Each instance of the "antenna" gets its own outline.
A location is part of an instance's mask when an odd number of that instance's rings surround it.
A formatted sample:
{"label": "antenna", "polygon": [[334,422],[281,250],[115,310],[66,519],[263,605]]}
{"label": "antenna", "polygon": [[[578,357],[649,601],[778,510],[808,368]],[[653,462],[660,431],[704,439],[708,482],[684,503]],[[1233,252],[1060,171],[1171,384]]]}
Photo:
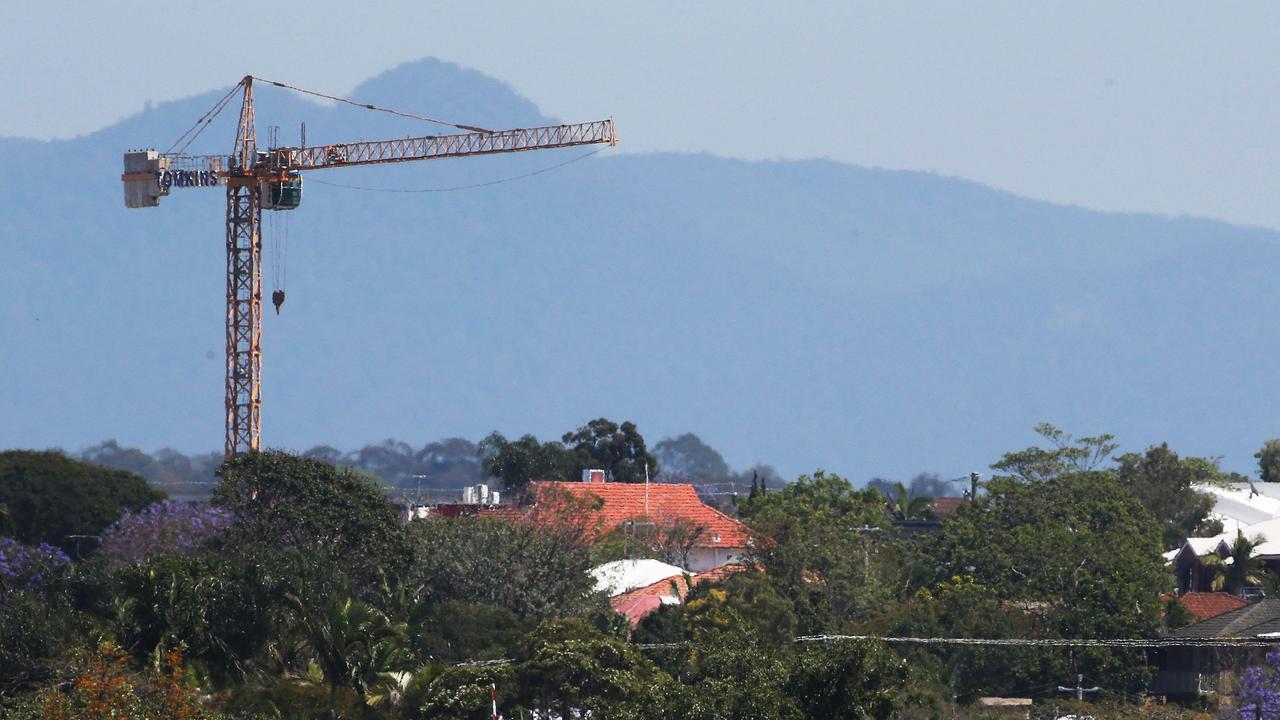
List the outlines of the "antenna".
{"label": "antenna", "polygon": [[645,513],[647,517],[649,514],[649,468],[646,460],[645,465],[645,497],[644,495],[645,503]]}

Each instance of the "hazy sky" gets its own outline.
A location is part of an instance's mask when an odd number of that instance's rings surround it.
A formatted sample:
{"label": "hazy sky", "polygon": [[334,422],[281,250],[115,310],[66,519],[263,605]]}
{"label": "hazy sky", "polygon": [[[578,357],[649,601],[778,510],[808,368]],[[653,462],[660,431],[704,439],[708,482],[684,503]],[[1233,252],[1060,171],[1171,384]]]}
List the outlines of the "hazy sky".
{"label": "hazy sky", "polygon": [[706,151],[743,158],[826,157],[871,166],[925,170],[965,177],[1030,196],[1104,209],[1200,215],[1280,228],[1280,140],[1280,4],[1161,2],[760,3],[756,2],[630,3],[511,2],[507,3],[277,1],[239,5],[252,15],[220,2],[50,2],[7,2],[0,9],[0,135],[54,138],[89,132],[142,109],[144,102],[173,99],[229,85],[247,72],[339,94],[401,62],[432,56],[470,66],[508,82],[551,114],[571,120],[615,115],[626,151]]}

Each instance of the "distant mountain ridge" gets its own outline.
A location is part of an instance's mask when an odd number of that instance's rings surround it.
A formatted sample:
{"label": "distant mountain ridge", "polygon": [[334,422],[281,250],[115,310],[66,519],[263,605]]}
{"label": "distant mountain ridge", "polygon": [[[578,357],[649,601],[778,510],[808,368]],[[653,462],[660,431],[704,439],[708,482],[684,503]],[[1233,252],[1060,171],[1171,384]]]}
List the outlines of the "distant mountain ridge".
{"label": "distant mountain ridge", "polygon": [[[648,438],[695,430],[738,468],[764,460],[790,475],[821,467],[857,478],[912,476],[923,468],[958,477],[1034,440],[1030,426],[1045,419],[1075,433],[1115,432],[1128,451],[1165,440],[1183,454],[1224,455],[1227,468],[1247,472],[1262,441],[1277,434],[1273,396],[1280,345],[1270,330],[1280,293],[1270,275],[1280,259],[1280,235],[1200,219],[1100,213],[1025,199],[962,180],[819,161],[747,162],[705,155],[602,153],[525,180],[458,192],[369,192],[341,186],[429,191],[513,177],[579,157],[587,150],[563,151],[312,173],[299,211],[267,220],[267,258],[288,231],[286,307],[265,319],[265,442],[298,450],[325,443],[351,448],[385,438],[481,437],[492,429],[547,438],[596,416],[635,420]],[[83,447],[108,436],[141,447],[214,451],[222,440],[223,200],[220,190],[178,189],[155,210],[124,210],[119,178],[122,151],[172,141],[226,90],[160,105],[91,135],[66,141],[0,140],[0,208],[6,217],[0,248],[0,374],[0,447]],[[554,121],[502,83],[451,64],[428,60],[401,66],[361,84],[351,96],[372,103],[490,127],[525,126]],[[290,145],[306,121],[308,144],[442,132],[401,119],[313,102],[266,87],[257,94],[260,143],[273,123]],[[231,143],[234,106],[202,135],[192,152],[227,152]]]}

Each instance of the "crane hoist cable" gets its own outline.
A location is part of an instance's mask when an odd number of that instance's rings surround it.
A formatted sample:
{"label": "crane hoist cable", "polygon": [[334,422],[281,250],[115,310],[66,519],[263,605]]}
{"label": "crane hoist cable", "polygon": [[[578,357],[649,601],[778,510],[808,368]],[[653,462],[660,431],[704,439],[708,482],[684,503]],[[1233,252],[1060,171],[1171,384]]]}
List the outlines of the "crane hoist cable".
{"label": "crane hoist cable", "polygon": [[270,233],[272,277],[272,292],[271,299],[278,316],[285,301],[287,285],[287,262],[289,231],[289,214],[284,214],[282,218],[273,213],[268,216]]}

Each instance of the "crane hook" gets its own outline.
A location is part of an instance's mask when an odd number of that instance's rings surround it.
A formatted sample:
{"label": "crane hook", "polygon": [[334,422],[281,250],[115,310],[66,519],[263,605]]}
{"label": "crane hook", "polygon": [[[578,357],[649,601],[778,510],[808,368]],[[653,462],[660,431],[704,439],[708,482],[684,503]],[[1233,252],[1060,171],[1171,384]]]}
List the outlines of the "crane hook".
{"label": "crane hook", "polygon": [[275,307],[276,313],[278,315],[281,307],[285,300],[285,290],[278,289],[272,292],[272,301]]}

